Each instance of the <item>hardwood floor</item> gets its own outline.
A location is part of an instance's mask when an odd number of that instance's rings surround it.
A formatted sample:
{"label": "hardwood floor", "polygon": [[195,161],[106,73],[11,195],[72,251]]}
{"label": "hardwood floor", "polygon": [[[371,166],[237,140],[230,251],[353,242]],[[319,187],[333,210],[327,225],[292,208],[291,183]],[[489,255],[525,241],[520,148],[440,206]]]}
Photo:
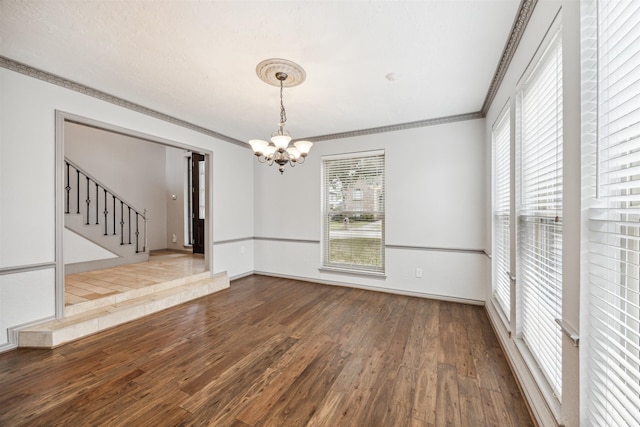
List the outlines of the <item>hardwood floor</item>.
{"label": "hardwood floor", "polygon": [[473,306],[260,276],[252,276],[232,282],[231,288],[51,350],[20,349],[0,354],[0,426],[63,426],[96,425],[159,426],[186,425],[241,426],[527,426],[534,425],[482,307]]}

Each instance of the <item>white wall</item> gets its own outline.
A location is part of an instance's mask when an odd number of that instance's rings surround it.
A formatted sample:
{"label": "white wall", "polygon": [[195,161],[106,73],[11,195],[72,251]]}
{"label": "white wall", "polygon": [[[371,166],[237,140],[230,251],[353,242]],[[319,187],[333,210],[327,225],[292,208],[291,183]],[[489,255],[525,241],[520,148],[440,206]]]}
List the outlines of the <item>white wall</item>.
{"label": "white wall", "polygon": [[[269,167],[255,162],[255,234],[258,238],[255,243],[255,271],[322,281],[369,287],[450,299],[484,301],[489,260],[482,251],[485,247],[485,168],[484,119],[479,119],[400,131],[320,142],[315,144],[306,162],[280,175],[276,167]],[[377,149],[385,149],[386,193],[386,245],[395,247],[386,249],[386,279],[318,271],[321,264],[321,156]],[[423,278],[415,278],[416,267],[423,268]]]}
{"label": "white wall", "polygon": [[84,262],[108,259],[117,258],[117,255],[76,233],[66,228],[63,230],[63,239],[64,243],[63,254],[66,265]]}
{"label": "white wall", "polygon": [[20,325],[47,318],[53,315],[52,308],[52,302],[54,298],[54,289],[51,284],[55,280],[53,268],[10,274],[0,275],[0,348],[9,341],[7,328],[13,326]]}
{"label": "white wall", "polygon": [[54,158],[54,110],[42,98],[52,97],[56,88],[49,85],[38,90],[25,90],[23,84],[27,78],[0,68],[0,163],[0,268],[23,265],[54,262],[54,196],[55,169]]}
{"label": "white wall", "polygon": [[[579,2],[572,0],[540,0],[537,4],[508,70],[487,115],[485,132],[487,173],[485,178],[489,188],[491,180],[491,129],[499,114],[507,103],[512,103],[521,77],[530,63],[556,16],[561,19],[563,46],[563,169],[563,291],[563,319],[579,331],[579,302],[580,282],[579,278],[580,248],[580,65]],[[556,425],[554,410],[566,426],[579,426],[579,369],[578,350],[565,336],[563,343],[563,402],[561,406],[548,405],[534,382],[531,372],[525,365],[523,354],[520,350],[517,330],[511,325],[511,334],[498,314],[491,297],[491,278],[486,281],[487,309],[498,336],[530,403],[540,425]],[[486,214],[487,240],[487,251],[491,250],[491,207],[489,203]],[[491,268],[487,272],[491,277]]]}
{"label": "white wall", "polygon": [[[147,208],[147,237],[150,250],[163,249],[167,247],[167,224],[166,181],[165,172],[167,148],[163,145],[115,133],[67,122],[65,126],[65,156],[129,203],[141,212]],[[81,187],[81,199],[85,200],[82,194],[83,187]],[[72,187],[75,182],[72,177]]]}
{"label": "white wall", "polygon": [[[164,193],[166,214],[166,238],[165,247],[171,249],[176,249],[183,250],[185,241],[184,232],[184,226],[185,216],[184,212],[185,202],[185,184],[184,180],[185,176],[187,150],[180,150],[168,147],[166,151],[166,172]],[[173,243],[173,235],[177,237]]]}
{"label": "white wall", "polygon": [[[63,260],[56,260],[55,151],[55,111],[60,110],[128,129],[212,151],[213,187],[213,240],[231,240],[253,235],[253,159],[249,150],[167,122],[108,103],[68,89],[0,68],[0,224],[0,347],[7,342],[6,333],[7,328],[55,315],[55,265]],[[213,270],[218,273],[229,267],[229,277],[244,274],[253,270],[250,256],[243,257],[235,263],[221,262],[236,254],[233,245],[223,244],[217,246],[209,248],[213,256]],[[17,309],[28,305],[28,310]]]}

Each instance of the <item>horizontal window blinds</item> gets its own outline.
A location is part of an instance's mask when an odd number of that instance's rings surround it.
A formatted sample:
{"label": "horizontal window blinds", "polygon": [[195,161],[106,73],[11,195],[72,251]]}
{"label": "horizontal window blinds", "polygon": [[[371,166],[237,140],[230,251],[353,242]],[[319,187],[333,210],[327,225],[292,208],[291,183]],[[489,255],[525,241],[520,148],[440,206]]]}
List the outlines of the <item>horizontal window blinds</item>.
{"label": "horizontal window blinds", "polygon": [[511,228],[510,221],[510,203],[511,179],[510,166],[511,162],[510,153],[510,112],[508,108],[499,119],[494,127],[492,132],[493,144],[494,166],[494,246],[493,250],[494,268],[493,282],[494,286],[494,296],[506,317],[510,318],[510,269],[510,232]]}
{"label": "horizontal window blinds", "polygon": [[640,298],[639,293],[640,257],[640,8],[639,1],[597,1],[597,8],[597,101],[598,199],[594,208],[590,208],[589,307],[588,333],[589,337],[587,380],[587,415],[591,425],[640,425]]}
{"label": "horizontal window blinds", "polygon": [[519,92],[520,156],[519,180],[520,184],[518,259],[518,284],[521,290],[521,336],[556,395],[560,400],[562,379],[561,374],[561,332],[554,319],[561,318],[562,296],[562,111],[562,52],[560,34],[558,31]]}
{"label": "horizontal window blinds", "polygon": [[323,241],[323,266],[328,267],[374,272],[384,272],[385,210],[385,182],[384,154],[352,156],[341,158],[323,159],[324,212]]}

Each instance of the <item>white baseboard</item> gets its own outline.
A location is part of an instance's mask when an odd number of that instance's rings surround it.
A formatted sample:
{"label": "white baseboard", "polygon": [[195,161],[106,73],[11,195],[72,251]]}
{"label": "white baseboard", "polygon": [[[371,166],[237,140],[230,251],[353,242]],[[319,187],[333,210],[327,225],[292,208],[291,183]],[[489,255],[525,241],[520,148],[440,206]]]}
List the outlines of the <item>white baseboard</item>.
{"label": "white baseboard", "polygon": [[231,277],[228,279],[231,281],[239,279],[250,276],[254,274],[258,274],[253,271],[249,271],[249,272],[242,273]]}
{"label": "white baseboard", "polygon": [[20,329],[30,327],[42,323],[50,321],[55,319],[55,316],[51,317],[48,317],[29,322],[11,327],[7,328],[8,339],[9,341],[8,343],[0,347],[0,353],[2,352],[11,350],[17,348],[19,344],[19,333]]}
{"label": "white baseboard", "polygon": [[73,274],[90,271],[109,268],[136,263],[147,262],[149,259],[148,253],[142,253],[142,252],[131,257],[121,257],[98,260],[88,261],[70,264],[65,264],[65,274]]}
{"label": "white baseboard", "polygon": [[485,301],[432,294],[388,288],[364,285],[345,282],[332,281],[303,277],[279,274],[261,271],[253,271],[253,274],[297,280],[334,286],[346,287],[381,292],[400,295],[431,299],[443,301],[459,303],[482,306],[485,305]]}
{"label": "white baseboard", "polygon": [[10,343],[6,343],[2,345],[0,345],[0,353],[1,353],[16,349],[17,348],[17,344]]}

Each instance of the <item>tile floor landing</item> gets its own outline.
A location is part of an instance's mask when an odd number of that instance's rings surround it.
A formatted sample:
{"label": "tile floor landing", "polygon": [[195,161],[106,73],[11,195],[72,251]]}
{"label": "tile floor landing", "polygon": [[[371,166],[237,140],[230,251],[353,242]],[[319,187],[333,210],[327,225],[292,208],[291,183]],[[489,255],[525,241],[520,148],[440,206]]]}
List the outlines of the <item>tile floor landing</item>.
{"label": "tile floor landing", "polygon": [[65,306],[68,306],[102,298],[181,278],[204,272],[205,268],[203,255],[196,255],[166,251],[158,251],[150,254],[148,262],[125,265],[111,268],[66,275],[65,280]]}
{"label": "tile floor landing", "polygon": [[18,333],[18,346],[23,347],[40,347],[51,348],[103,330],[221,290],[229,287],[229,279],[226,273],[211,276],[204,268],[204,258],[187,254],[179,254],[167,252],[153,255],[149,262],[134,264],[89,272],[65,276],[65,318],[58,320],[53,320],[22,329]]}

